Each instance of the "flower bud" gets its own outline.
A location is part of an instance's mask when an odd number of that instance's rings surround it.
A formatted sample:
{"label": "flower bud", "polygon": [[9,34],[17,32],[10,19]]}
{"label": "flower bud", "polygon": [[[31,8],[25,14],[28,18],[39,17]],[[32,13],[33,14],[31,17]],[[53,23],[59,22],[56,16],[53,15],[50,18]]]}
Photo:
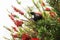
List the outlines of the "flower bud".
{"label": "flower bud", "polygon": [[20,10],[13,6],[12,6],[15,11],[18,12],[20,13],[18,14],[24,15],[24,13]]}
{"label": "flower bud", "polygon": [[14,22],[17,27],[20,26],[22,26],[23,22],[22,20],[15,20]]}
{"label": "flower bud", "polygon": [[39,38],[31,38],[31,40],[39,40]]}
{"label": "flower bud", "polygon": [[56,13],[54,12],[50,12],[50,16],[54,18],[56,15]]}
{"label": "flower bud", "polygon": [[49,8],[45,8],[46,11],[50,11],[52,9]]}
{"label": "flower bud", "polygon": [[45,3],[43,2],[42,1],[41,6],[45,6]]}
{"label": "flower bud", "polygon": [[12,27],[14,31],[18,32],[18,31],[16,27]]}
{"label": "flower bud", "polygon": [[11,15],[8,16],[12,19],[10,20],[14,20],[14,17]]}

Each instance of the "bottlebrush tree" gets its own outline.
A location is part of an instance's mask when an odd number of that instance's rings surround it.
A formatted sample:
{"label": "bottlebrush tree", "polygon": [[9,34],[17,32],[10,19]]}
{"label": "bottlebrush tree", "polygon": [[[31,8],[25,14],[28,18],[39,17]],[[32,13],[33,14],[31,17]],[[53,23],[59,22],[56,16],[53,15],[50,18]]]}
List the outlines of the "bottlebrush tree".
{"label": "bottlebrush tree", "polygon": [[51,6],[54,7],[55,10],[60,17],[60,0],[49,0],[46,2],[50,3]]}
{"label": "bottlebrush tree", "polygon": [[[47,6],[47,4],[45,4],[45,2],[43,0],[38,0],[38,2],[37,3],[35,3],[35,0],[32,0],[32,1],[37,10],[38,10],[38,12],[35,11],[33,11],[33,9],[32,8],[28,7],[29,10],[28,11],[26,10],[26,13],[27,15],[25,15],[25,13],[19,9],[12,5],[12,7],[14,9],[15,12],[18,12],[18,14],[24,16],[28,20],[20,19],[18,16],[12,13],[8,15],[14,23],[16,25],[16,27],[14,27],[12,26],[12,29],[10,29],[4,26],[4,28],[5,28],[11,32],[12,40],[60,40],[60,17],[57,15],[57,13],[55,12],[55,9],[51,7],[51,8],[45,6]],[[27,17],[27,15],[30,17]],[[42,9],[42,11],[41,10]],[[41,8],[41,9],[40,8]],[[33,17],[32,17],[33,16]],[[17,19],[16,18],[17,18]],[[13,29],[13,30],[12,30]]]}

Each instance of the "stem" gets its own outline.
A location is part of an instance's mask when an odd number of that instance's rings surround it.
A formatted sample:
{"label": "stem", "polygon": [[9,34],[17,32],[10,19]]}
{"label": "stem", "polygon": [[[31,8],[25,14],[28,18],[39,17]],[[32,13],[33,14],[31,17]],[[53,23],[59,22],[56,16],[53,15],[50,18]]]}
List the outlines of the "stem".
{"label": "stem", "polygon": [[40,11],[39,7],[38,7],[34,1],[35,0],[32,0],[37,9]]}

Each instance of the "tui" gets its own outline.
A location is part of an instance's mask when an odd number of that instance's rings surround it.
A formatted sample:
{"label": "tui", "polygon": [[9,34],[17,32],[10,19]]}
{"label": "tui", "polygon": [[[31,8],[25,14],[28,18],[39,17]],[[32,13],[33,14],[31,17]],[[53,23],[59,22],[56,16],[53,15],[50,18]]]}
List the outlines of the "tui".
{"label": "tui", "polygon": [[38,14],[39,13],[31,12],[30,12],[32,16],[33,14],[34,18],[31,18],[35,21],[39,20],[43,18],[43,16]]}

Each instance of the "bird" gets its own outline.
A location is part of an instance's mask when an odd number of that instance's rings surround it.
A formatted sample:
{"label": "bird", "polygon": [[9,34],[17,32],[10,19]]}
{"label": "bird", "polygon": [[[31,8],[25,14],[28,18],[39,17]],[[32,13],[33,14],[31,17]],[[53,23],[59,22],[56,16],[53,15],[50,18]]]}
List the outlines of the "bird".
{"label": "bird", "polygon": [[40,12],[30,12],[32,16],[33,14],[34,18],[31,18],[35,21],[43,19],[43,17],[40,13],[39,15]]}

